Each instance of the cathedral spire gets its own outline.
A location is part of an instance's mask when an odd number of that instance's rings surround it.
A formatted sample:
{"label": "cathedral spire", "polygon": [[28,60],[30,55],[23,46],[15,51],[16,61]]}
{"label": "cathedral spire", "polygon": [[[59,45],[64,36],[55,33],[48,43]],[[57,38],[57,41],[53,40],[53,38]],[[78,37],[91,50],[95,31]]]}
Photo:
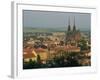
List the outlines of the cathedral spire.
{"label": "cathedral spire", "polygon": [[68,31],[71,31],[70,21],[70,17],[69,16],[68,23]]}
{"label": "cathedral spire", "polygon": [[75,15],[74,17],[74,20],[73,31],[76,31],[75,19]]}

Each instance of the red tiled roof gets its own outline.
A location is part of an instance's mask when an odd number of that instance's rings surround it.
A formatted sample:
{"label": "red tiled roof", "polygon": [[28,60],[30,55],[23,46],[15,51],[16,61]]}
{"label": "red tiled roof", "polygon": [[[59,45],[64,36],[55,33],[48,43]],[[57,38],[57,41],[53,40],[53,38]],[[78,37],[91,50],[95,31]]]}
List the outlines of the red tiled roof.
{"label": "red tiled roof", "polygon": [[61,47],[57,47],[56,46],[55,51],[65,50],[63,51],[70,50],[74,50],[81,49],[79,47],[68,45],[68,46]]}
{"label": "red tiled roof", "polygon": [[[23,58],[29,58],[36,57],[34,53],[32,53],[33,49],[29,47],[25,48],[23,50]],[[25,54],[24,55],[24,53],[25,53]]]}
{"label": "red tiled roof", "polygon": [[34,50],[37,52],[46,52],[46,50],[42,48],[38,48]]}
{"label": "red tiled roof", "polygon": [[31,53],[33,49],[29,47],[25,48],[24,47],[23,52]]}
{"label": "red tiled roof", "polygon": [[25,53],[27,54],[23,54],[23,58],[25,59],[26,58],[30,58],[37,57],[32,53]]}

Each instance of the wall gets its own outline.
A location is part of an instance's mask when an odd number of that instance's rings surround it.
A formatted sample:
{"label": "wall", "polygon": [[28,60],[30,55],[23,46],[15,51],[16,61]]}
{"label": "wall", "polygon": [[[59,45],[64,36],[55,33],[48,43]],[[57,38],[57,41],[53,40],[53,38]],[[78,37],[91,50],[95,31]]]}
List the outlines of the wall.
{"label": "wall", "polygon": [[[8,76],[10,76],[10,72],[11,68],[10,70],[11,60],[10,62],[11,58],[11,0],[0,0],[0,80],[13,80]],[[99,0],[34,0],[34,3],[43,4],[53,4],[58,5],[56,4],[66,5],[68,4],[73,5],[71,4],[76,5],[91,6],[96,6],[97,8],[97,13],[98,27],[96,27],[97,29],[97,35],[94,36],[97,36],[96,41],[96,43],[98,43],[97,47],[98,45],[97,53],[98,51],[98,68],[100,65],[99,60],[100,53],[99,55],[100,40],[99,36],[100,30],[99,32],[100,28],[99,26],[100,26],[99,20],[100,22],[100,7],[99,2],[100,4]],[[69,75],[59,76],[55,76],[48,78],[47,77],[40,79],[40,78],[35,79],[33,78],[35,80],[43,80],[41,79],[45,80],[99,80],[99,74],[100,76],[99,67],[98,70],[98,72],[94,74],[75,74]],[[24,79],[27,80],[32,80],[30,79]],[[25,0],[28,1],[32,1],[30,0]],[[17,79],[20,80],[24,80],[22,79]]]}

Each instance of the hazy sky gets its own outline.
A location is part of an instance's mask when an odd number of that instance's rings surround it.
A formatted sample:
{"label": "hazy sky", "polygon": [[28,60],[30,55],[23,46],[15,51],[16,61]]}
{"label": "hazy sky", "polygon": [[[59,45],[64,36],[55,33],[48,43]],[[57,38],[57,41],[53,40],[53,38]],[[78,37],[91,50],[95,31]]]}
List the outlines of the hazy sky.
{"label": "hazy sky", "polygon": [[68,22],[70,16],[70,23],[71,27],[73,27],[74,19],[75,16],[75,20],[76,28],[82,30],[90,30],[91,24],[91,15],[88,13],[76,13],[62,12],[58,12],[44,11],[38,11],[24,10],[23,13],[23,26],[26,27],[30,27],[37,28],[35,27],[40,28],[38,27],[45,28],[55,28],[53,27],[60,28],[58,27],[63,28],[67,28],[68,26]]}

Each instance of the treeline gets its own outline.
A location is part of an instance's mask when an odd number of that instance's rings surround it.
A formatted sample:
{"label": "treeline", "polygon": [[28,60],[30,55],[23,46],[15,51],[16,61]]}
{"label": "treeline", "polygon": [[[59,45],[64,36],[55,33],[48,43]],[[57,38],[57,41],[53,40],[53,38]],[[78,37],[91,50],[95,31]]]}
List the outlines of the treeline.
{"label": "treeline", "polygon": [[79,63],[78,59],[79,61],[78,57],[79,59],[79,54],[81,53],[77,53],[73,52],[71,53],[67,53],[66,55],[58,57],[56,57],[51,60],[47,60],[47,61],[43,63],[42,61],[41,63],[41,59],[39,55],[37,58],[37,61],[32,61],[31,58],[29,62],[23,62],[23,69],[30,69],[43,68],[52,68],[65,67],[72,67],[83,66]]}

